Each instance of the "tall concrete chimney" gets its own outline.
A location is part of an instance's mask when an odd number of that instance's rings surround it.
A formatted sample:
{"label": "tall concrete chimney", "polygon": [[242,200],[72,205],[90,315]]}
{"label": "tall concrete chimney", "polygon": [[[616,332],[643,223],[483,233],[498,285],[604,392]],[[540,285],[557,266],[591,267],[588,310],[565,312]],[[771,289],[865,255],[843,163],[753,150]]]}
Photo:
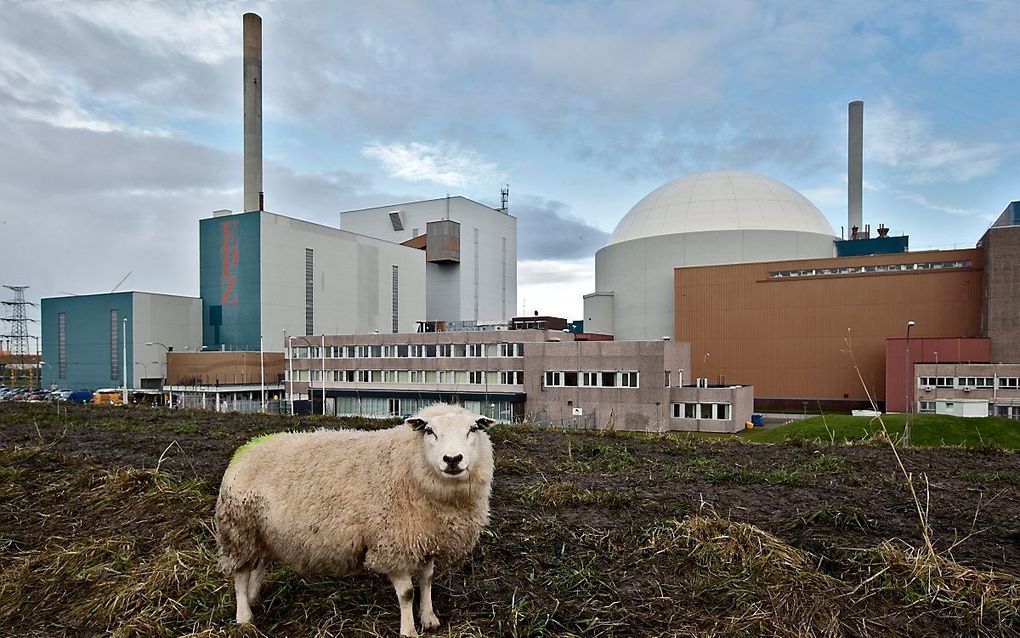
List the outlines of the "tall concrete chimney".
{"label": "tall concrete chimney", "polygon": [[260,16],[254,13],[244,13],[243,18],[243,63],[244,99],[244,212],[263,210],[262,119],[262,21]]}
{"label": "tall concrete chimney", "polygon": [[853,228],[857,228],[859,232],[863,231],[862,200],[863,156],[863,115],[864,103],[860,100],[850,101],[848,108],[848,238],[853,238]]}

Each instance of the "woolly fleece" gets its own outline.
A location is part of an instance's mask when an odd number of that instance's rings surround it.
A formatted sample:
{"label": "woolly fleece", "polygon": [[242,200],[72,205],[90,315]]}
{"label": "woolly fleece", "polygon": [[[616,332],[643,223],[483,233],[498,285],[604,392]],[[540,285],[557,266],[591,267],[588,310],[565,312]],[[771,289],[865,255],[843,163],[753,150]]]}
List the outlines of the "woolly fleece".
{"label": "woolly fleece", "polygon": [[[268,559],[286,563],[302,574],[346,575],[365,569],[384,574],[419,572],[433,558],[446,562],[462,559],[472,550],[488,520],[493,463],[491,443],[484,433],[484,453],[476,460],[466,481],[445,481],[426,463],[422,450],[422,434],[403,424],[381,431],[318,430],[313,432],[276,434],[239,453],[225,472],[216,506],[217,537],[220,549],[220,567],[227,575],[253,567]],[[457,406],[435,405],[423,410],[417,416],[430,420],[452,414],[461,419],[472,414]]]}

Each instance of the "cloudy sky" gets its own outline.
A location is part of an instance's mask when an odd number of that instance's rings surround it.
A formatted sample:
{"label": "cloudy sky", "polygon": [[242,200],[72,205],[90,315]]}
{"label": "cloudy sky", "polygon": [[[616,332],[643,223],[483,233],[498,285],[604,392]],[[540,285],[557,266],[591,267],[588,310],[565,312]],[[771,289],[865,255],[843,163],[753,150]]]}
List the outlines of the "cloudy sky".
{"label": "cloudy sky", "polygon": [[721,0],[713,2],[211,2],[0,0],[0,283],[30,285],[29,299],[66,293],[108,292],[130,272],[121,289],[198,295],[197,221],[219,208],[241,209],[242,147],[241,14],[254,9],[264,18],[265,191],[268,210],[336,226],[340,210],[458,194],[495,206],[503,183],[510,183],[510,210],[519,220],[519,309],[580,318],[582,294],[593,291],[593,254],[634,202],[664,182],[693,172],[719,168],[747,169],[782,180],[810,198],[838,230],[846,218],[846,103],[865,99],[865,221],[911,235],[911,248],[971,246],[1020,188],[1020,2],[846,2]]}

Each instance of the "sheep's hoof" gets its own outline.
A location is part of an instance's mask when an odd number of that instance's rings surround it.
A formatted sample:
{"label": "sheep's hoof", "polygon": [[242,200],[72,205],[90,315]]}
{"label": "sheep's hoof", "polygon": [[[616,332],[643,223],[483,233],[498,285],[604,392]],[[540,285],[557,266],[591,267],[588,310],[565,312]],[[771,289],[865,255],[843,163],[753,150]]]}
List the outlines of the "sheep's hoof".
{"label": "sheep's hoof", "polygon": [[433,614],[421,617],[423,631],[426,631],[438,628],[440,626],[440,622],[438,618]]}
{"label": "sheep's hoof", "polygon": [[413,638],[417,638],[419,635],[413,626],[408,630],[401,630],[400,635],[403,637]]}

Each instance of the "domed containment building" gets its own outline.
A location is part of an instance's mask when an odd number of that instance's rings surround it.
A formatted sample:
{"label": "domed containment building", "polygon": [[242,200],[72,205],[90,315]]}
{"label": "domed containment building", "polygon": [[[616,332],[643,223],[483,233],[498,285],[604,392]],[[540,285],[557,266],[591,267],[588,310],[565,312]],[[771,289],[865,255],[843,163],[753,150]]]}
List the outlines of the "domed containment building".
{"label": "domed containment building", "polygon": [[[790,187],[774,179],[744,171],[727,170],[703,172],[670,181],[645,196],[621,219],[606,245],[595,253],[596,292],[584,296],[585,331],[610,334],[619,340],[643,340],[674,336],[674,267],[833,257],[835,235],[826,218],[810,201]],[[694,299],[680,303],[698,303]]]}

